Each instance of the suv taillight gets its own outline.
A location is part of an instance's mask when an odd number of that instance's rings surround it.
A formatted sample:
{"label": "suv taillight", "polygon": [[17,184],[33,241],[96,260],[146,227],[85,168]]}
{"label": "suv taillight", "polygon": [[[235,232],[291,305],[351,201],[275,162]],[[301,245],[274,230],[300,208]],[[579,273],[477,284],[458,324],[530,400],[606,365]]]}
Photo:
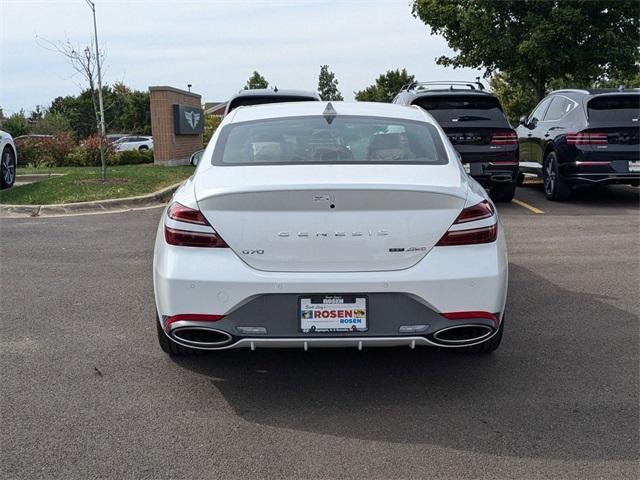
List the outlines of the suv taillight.
{"label": "suv taillight", "polygon": [[579,132],[575,133],[567,133],[566,138],[567,144],[572,145],[603,145],[608,144],[608,136],[606,133],[594,132]]}
{"label": "suv taillight", "polygon": [[[166,215],[177,223],[171,226],[164,225],[164,229],[165,241],[170,245],[194,247],[209,248],[229,248],[226,243],[211,226],[202,213],[198,210],[187,207],[175,201],[169,208]],[[177,228],[181,223],[188,224],[183,227],[188,228],[189,224],[198,225],[202,227],[209,227],[205,230],[189,230],[181,228]]]}
{"label": "suv taillight", "polygon": [[517,135],[515,131],[507,132],[494,133],[491,138],[491,145],[518,145],[518,140]]}
{"label": "suv taillight", "polygon": [[453,246],[491,243],[496,240],[498,231],[496,222],[490,225],[477,226],[473,227],[473,223],[492,217],[495,212],[493,206],[485,200],[477,204],[462,210],[453,224],[452,228],[456,225],[464,224],[472,228],[458,229],[449,229],[435,246]]}

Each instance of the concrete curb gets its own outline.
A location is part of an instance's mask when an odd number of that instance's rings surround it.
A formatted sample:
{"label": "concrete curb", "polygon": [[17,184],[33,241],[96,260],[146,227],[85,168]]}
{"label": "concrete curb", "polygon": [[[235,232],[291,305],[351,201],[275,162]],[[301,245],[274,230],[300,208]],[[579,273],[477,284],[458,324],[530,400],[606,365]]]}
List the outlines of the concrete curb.
{"label": "concrete curb", "polygon": [[118,211],[161,204],[170,199],[173,194],[184,182],[181,182],[152,193],[140,196],[124,198],[62,204],[38,205],[12,205],[0,204],[0,218],[23,216],[31,217],[40,216],[46,216],[96,212],[97,213],[102,213],[113,210]]}

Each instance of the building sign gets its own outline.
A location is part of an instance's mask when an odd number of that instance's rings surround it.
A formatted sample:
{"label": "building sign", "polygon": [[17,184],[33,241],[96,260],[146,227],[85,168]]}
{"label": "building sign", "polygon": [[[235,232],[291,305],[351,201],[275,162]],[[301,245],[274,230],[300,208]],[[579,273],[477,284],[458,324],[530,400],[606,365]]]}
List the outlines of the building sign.
{"label": "building sign", "polygon": [[204,113],[201,108],[175,104],[173,106],[175,135],[198,135],[203,133],[204,129]]}

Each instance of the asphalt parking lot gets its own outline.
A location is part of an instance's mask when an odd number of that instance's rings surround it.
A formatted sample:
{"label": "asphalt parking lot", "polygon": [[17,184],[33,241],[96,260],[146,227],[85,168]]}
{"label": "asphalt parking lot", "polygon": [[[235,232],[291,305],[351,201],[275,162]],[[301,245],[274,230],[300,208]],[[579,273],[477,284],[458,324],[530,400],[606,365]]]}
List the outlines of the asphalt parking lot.
{"label": "asphalt parking lot", "polygon": [[505,335],[501,349],[489,357],[464,356],[433,349],[405,350],[236,351],[176,361],[162,354],[155,337],[151,273],[153,239],[160,209],[71,217],[0,220],[1,404],[1,478],[330,478],[638,478],[639,374],[638,317],[640,310],[640,188],[612,187],[578,192],[569,203],[546,202],[538,185],[517,189],[519,202],[499,207],[508,237],[510,260],[510,284]]}

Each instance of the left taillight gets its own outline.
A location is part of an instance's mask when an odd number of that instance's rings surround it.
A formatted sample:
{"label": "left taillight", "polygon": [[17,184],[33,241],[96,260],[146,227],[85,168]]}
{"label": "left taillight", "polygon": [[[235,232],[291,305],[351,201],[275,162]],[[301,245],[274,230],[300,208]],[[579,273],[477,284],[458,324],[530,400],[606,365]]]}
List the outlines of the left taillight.
{"label": "left taillight", "polygon": [[[492,204],[485,200],[477,204],[463,209],[458,216],[451,227],[435,246],[454,246],[478,244],[491,243],[497,240],[498,229],[495,221],[490,225],[479,225],[476,223],[494,217],[495,211]],[[459,228],[462,223],[467,228]]]}
{"label": "left taillight", "polygon": [[[169,208],[167,212],[168,218],[174,221],[170,226],[165,223],[164,228],[165,241],[170,245],[207,248],[228,248],[227,244],[213,228],[199,210],[187,207],[175,201]],[[194,229],[189,225],[196,225],[200,227],[198,230]]]}

